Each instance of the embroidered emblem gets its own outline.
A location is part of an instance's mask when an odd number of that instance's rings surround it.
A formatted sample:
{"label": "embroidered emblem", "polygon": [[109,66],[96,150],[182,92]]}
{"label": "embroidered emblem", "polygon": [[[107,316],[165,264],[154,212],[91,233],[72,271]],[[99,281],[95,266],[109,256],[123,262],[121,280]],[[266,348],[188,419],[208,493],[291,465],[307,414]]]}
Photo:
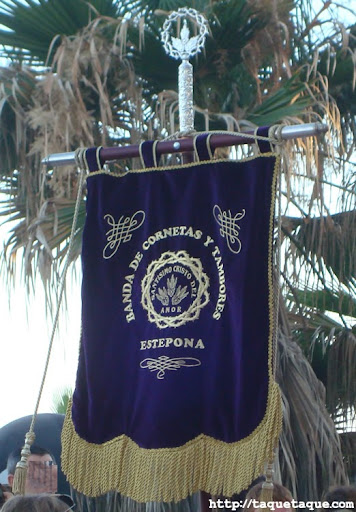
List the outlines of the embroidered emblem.
{"label": "embroidered emblem", "polygon": [[133,217],[127,217],[121,216],[117,223],[116,223],[114,218],[110,214],[106,214],[104,218],[112,228],[106,232],[107,243],[103,250],[103,259],[111,259],[116,253],[120,245],[131,240],[132,236],[131,232],[141,227],[145,219],[145,212],[141,210],[134,213]]}
{"label": "embroidered emblem", "polygon": [[177,327],[199,318],[201,309],[209,303],[209,295],[208,291],[209,279],[203,271],[201,260],[189,256],[187,252],[182,250],[177,252],[164,252],[159,259],[151,262],[141,283],[142,295],[141,305],[148,313],[148,319],[162,329],[168,327]]}
{"label": "embroidered emblem", "polygon": [[144,369],[147,368],[152,372],[157,370],[157,379],[164,379],[166,370],[177,370],[183,367],[192,367],[201,365],[201,361],[198,359],[190,357],[182,358],[170,358],[167,356],[161,356],[157,358],[159,359],[147,358],[140,362],[140,367]]}
{"label": "embroidered emblem", "polygon": [[168,306],[171,298],[171,304],[174,306],[180,304],[184,298],[188,296],[190,292],[187,292],[187,286],[182,287],[180,284],[177,288],[177,278],[173,275],[167,279],[167,287],[159,288],[156,297],[163,305]]}
{"label": "embroidered emblem", "polygon": [[213,214],[216,221],[221,228],[220,231],[221,236],[226,239],[228,247],[233,254],[238,254],[241,250],[241,242],[238,237],[240,228],[237,222],[242,219],[245,215],[245,209],[238,213],[233,216],[232,215],[230,210],[222,212],[219,206],[215,205],[213,209]]}

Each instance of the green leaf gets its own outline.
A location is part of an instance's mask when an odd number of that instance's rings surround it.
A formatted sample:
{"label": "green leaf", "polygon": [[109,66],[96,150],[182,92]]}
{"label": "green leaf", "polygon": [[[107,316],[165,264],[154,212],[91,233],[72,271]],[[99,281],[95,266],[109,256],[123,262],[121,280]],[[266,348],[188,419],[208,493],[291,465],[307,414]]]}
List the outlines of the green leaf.
{"label": "green leaf", "polygon": [[288,299],[291,300],[298,299],[299,304],[318,310],[318,312],[333,312],[337,314],[354,317],[356,318],[356,298],[346,292],[330,293],[325,290],[321,290],[295,289],[293,296],[288,294]]}

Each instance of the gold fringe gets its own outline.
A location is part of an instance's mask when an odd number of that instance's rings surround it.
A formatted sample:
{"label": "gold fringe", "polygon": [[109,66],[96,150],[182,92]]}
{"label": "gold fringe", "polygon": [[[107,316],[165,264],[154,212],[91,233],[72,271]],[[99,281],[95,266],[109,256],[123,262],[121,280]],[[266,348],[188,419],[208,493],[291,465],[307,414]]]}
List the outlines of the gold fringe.
{"label": "gold fringe", "polygon": [[79,492],[89,497],[96,497],[111,491],[117,491],[139,502],[165,502],[178,501],[199,490],[203,490],[211,494],[229,496],[248,487],[252,480],[262,473],[266,460],[271,459],[282,425],[282,414],[279,386],[272,381],[269,389],[266,413],[260,425],[246,438],[234,443],[226,443],[202,434],[182,446],[174,448],[147,449],[141,448],[125,434],[100,445],[87,442],[79,437],[75,430],[71,417],[71,404],[69,404],[62,432],[62,469],[71,485]]}

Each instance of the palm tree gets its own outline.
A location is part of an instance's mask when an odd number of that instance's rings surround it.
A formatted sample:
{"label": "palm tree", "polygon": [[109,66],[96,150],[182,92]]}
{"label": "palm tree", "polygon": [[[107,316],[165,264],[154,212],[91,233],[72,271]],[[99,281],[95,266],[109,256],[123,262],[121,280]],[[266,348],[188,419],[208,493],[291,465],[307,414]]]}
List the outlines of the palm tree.
{"label": "palm tree", "polygon": [[[285,421],[277,464],[284,480],[301,499],[319,498],[323,488],[346,479],[339,441],[333,420],[355,414],[355,378],[356,338],[350,317],[355,317],[356,284],[355,269],[355,163],[350,162],[355,143],[355,100],[354,75],[355,26],[346,28],[323,21],[325,15],[332,15],[333,1],[327,2],[315,13],[309,0],[298,0],[294,6],[289,2],[227,0],[184,2],[169,0],[134,1],[102,0],[57,0],[0,1],[0,21],[8,30],[0,30],[0,42],[9,64],[0,69],[0,154],[1,190],[5,193],[2,214],[15,223],[3,251],[2,269],[11,277],[18,252],[23,250],[26,281],[31,282],[38,268],[49,294],[55,289],[57,275],[67,251],[78,174],[71,168],[60,168],[54,172],[41,169],[40,160],[46,154],[73,150],[79,146],[130,144],[144,138],[163,137],[177,130],[177,64],[164,53],[160,40],[160,30],[168,11],[186,5],[196,8],[208,17],[211,33],[203,53],[194,62],[194,80],[197,129],[237,129],[280,122],[294,123],[322,120],[330,125],[331,136],[317,146],[313,140],[289,145],[291,159],[285,161],[281,206],[282,210],[279,242],[282,261],[278,377],[282,389]],[[80,230],[76,236],[72,260],[80,255]],[[78,226],[84,223],[85,205],[82,201]]]}
{"label": "palm tree", "polygon": [[71,388],[69,387],[65,387],[60,389],[55,393],[53,397],[52,412],[54,413],[61,414],[65,414],[68,406],[68,404],[72,396],[73,392]]}

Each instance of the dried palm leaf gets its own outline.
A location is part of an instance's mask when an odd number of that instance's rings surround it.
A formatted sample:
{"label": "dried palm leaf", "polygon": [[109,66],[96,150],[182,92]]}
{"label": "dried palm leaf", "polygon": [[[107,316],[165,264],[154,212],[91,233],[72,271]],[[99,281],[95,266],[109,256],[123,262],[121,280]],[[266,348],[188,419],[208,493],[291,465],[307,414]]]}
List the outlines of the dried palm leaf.
{"label": "dried palm leaf", "polygon": [[329,410],[334,412],[334,416],[341,413],[345,422],[349,421],[351,417],[355,418],[356,412],[356,335],[350,330],[342,330],[336,337],[334,341],[330,344],[328,357],[327,378],[327,402]]}
{"label": "dried palm leaf", "polygon": [[355,476],[356,472],[356,431],[352,432],[345,432],[340,434],[342,450],[345,458],[345,464],[348,470],[349,475]]}
{"label": "dried palm leaf", "polygon": [[283,484],[294,491],[294,495],[300,500],[319,499],[323,490],[328,488],[332,485],[342,484],[348,481],[343,461],[339,438],[332,420],[325,407],[325,390],[321,382],[317,380],[314,372],[297,344],[284,334],[280,332],[278,349],[279,353],[279,363],[277,367],[277,379],[280,383],[284,401],[290,408],[284,410],[284,424],[280,447],[280,464]]}

